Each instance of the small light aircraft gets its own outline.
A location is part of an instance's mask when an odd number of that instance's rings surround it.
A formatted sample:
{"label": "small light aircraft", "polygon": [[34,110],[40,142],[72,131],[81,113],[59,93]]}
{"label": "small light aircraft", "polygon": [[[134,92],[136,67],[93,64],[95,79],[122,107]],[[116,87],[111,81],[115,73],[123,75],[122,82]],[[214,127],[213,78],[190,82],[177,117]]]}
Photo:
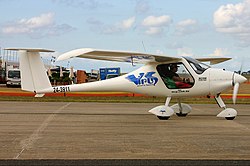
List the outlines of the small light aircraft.
{"label": "small light aircraft", "polygon": [[[114,78],[106,80],[87,83],[52,87],[50,83],[43,63],[38,52],[53,52],[53,50],[28,48],[9,48],[6,50],[14,50],[19,52],[20,56],[21,82],[22,90],[34,92],[36,97],[41,97],[46,93],[53,93],[83,91],[120,91],[138,93],[153,96],[162,96],[166,97],[165,105],[161,105],[151,109],[149,112],[155,115],[160,119],[166,120],[175,113],[179,116],[185,116],[193,110],[188,104],[182,103],[180,99],[184,97],[201,96],[213,96],[219,105],[223,110],[216,116],[225,118],[228,120],[233,120],[237,115],[237,111],[232,108],[227,108],[220,96],[221,92],[230,87],[234,86],[233,97],[233,103],[235,104],[239,86],[239,84],[245,82],[246,78],[233,72],[212,68],[203,62],[210,62],[210,64],[217,64],[228,60],[232,58],[221,58],[217,57],[211,58],[200,58],[194,59],[190,57],[179,57],[159,55],[135,52],[119,51],[103,50],[87,48],[78,49],[70,51],[59,56],[57,60],[64,60],[75,57],[122,62],[128,62],[133,64],[138,63],[143,63],[145,65],[130,73]],[[172,97],[179,99],[177,104],[170,106],[170,101]]]}

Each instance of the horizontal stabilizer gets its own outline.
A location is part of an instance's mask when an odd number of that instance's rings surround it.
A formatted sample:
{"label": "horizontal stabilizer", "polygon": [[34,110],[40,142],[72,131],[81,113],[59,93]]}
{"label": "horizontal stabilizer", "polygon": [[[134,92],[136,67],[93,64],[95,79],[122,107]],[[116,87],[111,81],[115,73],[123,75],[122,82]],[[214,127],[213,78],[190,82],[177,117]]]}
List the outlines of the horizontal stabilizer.
{"label": "horizontal stabilizer", "polygon": [[39,48],[7,48],[3,50],[6,50],[19,51],[23,50],[29,52],[55,52],[55,51],[47,49]]}

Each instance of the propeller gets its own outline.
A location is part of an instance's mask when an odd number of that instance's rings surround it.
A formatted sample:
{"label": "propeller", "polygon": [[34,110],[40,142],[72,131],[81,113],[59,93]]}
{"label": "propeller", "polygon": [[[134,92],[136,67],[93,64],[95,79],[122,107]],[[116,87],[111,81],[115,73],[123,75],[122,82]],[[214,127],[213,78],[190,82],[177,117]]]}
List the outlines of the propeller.
{"label": "propeller", "polygon": [[235,83],[233,91],[233,97],[232,95],[233,104],[236,104],[236,100],[239,87],[239,83],[237,83],[239,82]]}
{"label": "propeller", "polygon": [[[236,77],[234,72],[233,77],[233,86],[234,86],[233,90],[233,94],[232,98],[234,106],[236,104],[237,94],[238,94],[239,84],[236,80]],[[239,69],[238,73],[240,76],[242,72],[243,62],[243,60],[240,67],[240,71]]]}
{"label": "propeller", "polygon": [[239,72],[240,76],[242,74],[243,62],[244,61],[242,61]]}
{"label": "propeller", "polygon": [[235,73],[233,75],[233,82],[232,83],[234,87],[233,92],[232,101],[233,99],[233,104],[236,104],[236,100],[239,87],[239,84],[245,82],[247,79],[243,76],[239,74]]}

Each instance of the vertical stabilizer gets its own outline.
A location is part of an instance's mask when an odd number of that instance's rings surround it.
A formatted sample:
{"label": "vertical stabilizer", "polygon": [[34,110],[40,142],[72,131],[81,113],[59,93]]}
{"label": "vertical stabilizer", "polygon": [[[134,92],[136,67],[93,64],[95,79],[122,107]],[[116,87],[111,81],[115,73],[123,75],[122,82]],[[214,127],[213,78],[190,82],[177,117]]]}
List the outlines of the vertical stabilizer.
{"label": "vertical stabilizer", "polygon": [[52,87],[51,86],[49,79],[47,75],[46,70],[43,63],[41,58],[39,52],[54,52],[54,51],[43,49],[29,49],[13,48],[9,48],[5,50],[13,50],[18,51],[18,52],[20,56],[20,60],[21,80],[21,86],[22,90],[28,91],[35,92],[48,88]]}

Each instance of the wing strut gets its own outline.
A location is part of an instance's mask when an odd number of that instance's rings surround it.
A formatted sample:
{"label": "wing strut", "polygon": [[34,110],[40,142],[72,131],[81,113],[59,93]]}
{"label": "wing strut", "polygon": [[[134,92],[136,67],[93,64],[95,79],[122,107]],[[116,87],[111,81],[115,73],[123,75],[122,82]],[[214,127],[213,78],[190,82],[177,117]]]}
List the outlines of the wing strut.
{"label": "wing strut", "polygon": [[134,65],[133,58],[133,56],[131,56],[131,62],[133,67],[137,65]]}

